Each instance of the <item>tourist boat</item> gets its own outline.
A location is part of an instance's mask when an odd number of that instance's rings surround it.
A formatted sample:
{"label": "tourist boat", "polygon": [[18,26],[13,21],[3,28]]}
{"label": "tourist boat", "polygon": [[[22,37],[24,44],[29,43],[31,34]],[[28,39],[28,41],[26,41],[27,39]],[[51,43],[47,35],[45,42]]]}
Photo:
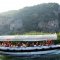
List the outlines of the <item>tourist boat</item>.
{"label": "tourist boat", "polygon": [[[57,49],[60,49],[60,45],[50,45],[48,46],[37,46],[31,47],[33,46],[27,47],[8,47],[0,46],[0,53],[1,55],[5,55],[18,56],[25,56],[23,57],[27,56],[25,57],[29,56],[38,55],[45,54],[49,54],[53,52]],[[37,35],[10,35],[0,36],[0,41],[16,41],[29,42],[33,42],[42,41],[53,40],[57,40],[57,34],[55,33],[56,34],[51,34]]]}

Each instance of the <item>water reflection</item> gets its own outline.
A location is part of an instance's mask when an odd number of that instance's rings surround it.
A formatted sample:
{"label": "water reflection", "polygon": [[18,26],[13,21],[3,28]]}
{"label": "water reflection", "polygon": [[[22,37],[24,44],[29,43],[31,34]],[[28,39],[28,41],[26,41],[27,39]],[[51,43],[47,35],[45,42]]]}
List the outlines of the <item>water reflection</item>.
{"label": "water reflection", "polygon": [[27,58],[18,57],[6,56],[1,56],[0,59],[3,60],[60,60],[60,55],[52,55],[48,56],[43,56],[31,58],[25,57]]}
{"label": "water reflection", "polygon": [[60,50],[57,50],[53,53],[44,55],[40,55],[33,57],[23,57],[25,58],[21,57],[17,57],[9,56],[4,56],[0,55],[0,60],[60,60]]}

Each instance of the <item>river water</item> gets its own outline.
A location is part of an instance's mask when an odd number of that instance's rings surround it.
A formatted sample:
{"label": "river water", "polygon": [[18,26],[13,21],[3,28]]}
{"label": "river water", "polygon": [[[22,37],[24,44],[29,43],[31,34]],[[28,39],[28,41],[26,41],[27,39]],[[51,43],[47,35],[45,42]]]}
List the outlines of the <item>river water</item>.
{"label": "river water", "polygon": [[5,56],[1,55],[0,56],[0,60],[60,60],[60,50],[55,50],[55,51],[49,54],[37,55],[38,56],[26,57],[21,57],[11,56],[7,56],[3,55]]}

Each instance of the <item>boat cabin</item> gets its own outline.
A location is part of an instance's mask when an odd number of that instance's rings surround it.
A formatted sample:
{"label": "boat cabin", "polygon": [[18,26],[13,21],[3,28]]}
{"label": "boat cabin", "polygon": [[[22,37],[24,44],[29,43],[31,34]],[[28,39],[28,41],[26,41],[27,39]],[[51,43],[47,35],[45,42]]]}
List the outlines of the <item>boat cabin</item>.
{"label": "boat cabin", "polygon": [[57,35],[55,34],[48,34],[44,35],[12,35],[0,36],[0,46],[10,47],[14,46],[21,47],[25,46],[26,47],[36,46],[47,45],[52,45],[53,44],[53,40],[56,40],[57,39]]}

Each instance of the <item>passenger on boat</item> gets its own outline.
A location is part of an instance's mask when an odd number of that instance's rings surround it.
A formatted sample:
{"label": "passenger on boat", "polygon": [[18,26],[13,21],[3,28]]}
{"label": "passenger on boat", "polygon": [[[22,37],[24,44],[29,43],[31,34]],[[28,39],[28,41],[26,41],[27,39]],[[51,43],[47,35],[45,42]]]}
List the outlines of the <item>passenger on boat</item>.
{"label": "passenger on boat", "polygon": [[2,46],[2,43],[0,43],[0,46]]}
{"label": "passenger on boat", "polygon": [[37,41],[36,44],[37,47],[39,45]]}
{"label": "passenger on boat", "polygon": [[26,46],[29,47],[29,43],[27,41]]}
{"label": "passenger on boat", "polygon": [[42,42],[41,44],[40,42],[38,46],[42,46]]}
{"label": "passenger on boat", "polygon": [[45,42],[44,40],[42,43],[42,44],[44,47],[46,43]]}
{"label": "passenger on boat", "polygon": [[48,46],[49,45],[48,42],[47,40],[45,45]]}
{"label": "passenger on boat", "polygon": [[23,45],[19,42],[19,43],[16,44],[16,47],[19,47]]}
{"label": "passenger on boat", "polygon": [[26,47],[26,44],[22,43],[22,47]]}
{"label": "passenger on boat", "polygon": [[29,45],[32,47],[34,47],[34,42],[33,42]]}
{"label": "passenger on boat", "polygon": [[46,41],[40,42],[24,42],[26,43],[22,42],[24,43],[18,42],[15,43],[11,42],[6,41],[8,42],[2,42],[1,41],[0,46],[9,47],[29,47],[42,46],[48,46],[52,45],[52,41],[50,40]]}
{"label": "passenger on boat", "polygon": [[53,44],[52,41],[53,40],[49,40],[47,41],[46,42],[46,46],[49,46]]}
{"label": "passenger on boat", "polygon": [[13,44],[12,47],[16,47],[17,46]]}

